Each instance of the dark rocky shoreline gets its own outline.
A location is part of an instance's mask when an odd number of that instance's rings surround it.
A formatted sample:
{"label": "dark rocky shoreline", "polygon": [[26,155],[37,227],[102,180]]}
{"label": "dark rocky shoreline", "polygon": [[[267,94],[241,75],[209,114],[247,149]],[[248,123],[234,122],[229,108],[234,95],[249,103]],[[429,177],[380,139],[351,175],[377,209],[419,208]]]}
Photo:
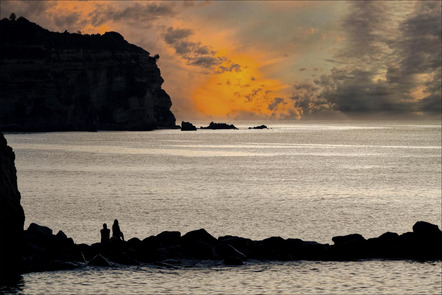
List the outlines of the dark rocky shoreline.
{"label": "dark rocky shoreline", "polygon": [[15,155],[1,132],[0,134],[0,237],[0,282],[17,277],[20,273],[69,269],[85,267],[89,265],[102,266],[135,265],[150,263],[166,266],[180,265],[184,261],[210,261],[227,265],[241,265],[249,260],[272,261],[291,261],[304,260],[327,261],[351,261],[371,259],[413,260],[426,261],[442,260],[442,232],[437,225],[419,221],[413,226],[412,231],[402,234],[387,232],[376,238],[367,239],[359,234],[332,237],[333,245],[297,239],[284,239],[280,237],[272,237],[258,241],[236,236],[224,236],[216,238],[203,229],[191,231],[183,235],[177,231],[167,231],[143,239],[133,238],[127,241],[109,239],[107,243],[83,244],[76,244],[73,239],[68,237],[61,231],[54,235],[51,229],[32,223],[27,230],[23,231],[25,217],[20,202],[20,194],[18,190],[15,163]]}
{"label": "dark rocky shoreline", "polygon": [[177,231],[167,231],[143,239],[135,238],[125,241],[111,239],[108,243],[76,244],[61,231],[54,235],[51,229],[32,223],[24,233],[24,272],[46,271],[79,268],[92,265],[98,266],[138,265],[146,263],[168,266],[179,266],[185,261],[200,261],[204,260],[227,265],[242,265],[249,260],[270,261],[294,261],[303,260],[326,261],[352,261],[372,259],[438,261],[442,260],[442,233],[437,226],[420,220],[413,227],[413,231],[402,234],[387,232],[376,238],[366,239],[358,234],[333,237],[333,244],[323,244],[312,241],[305,241],[298,239],[284,239],[280,237],[272,237],[258,241],[236,236],[224,236],[216,238],[203,229],[191,231],[183,235]]}

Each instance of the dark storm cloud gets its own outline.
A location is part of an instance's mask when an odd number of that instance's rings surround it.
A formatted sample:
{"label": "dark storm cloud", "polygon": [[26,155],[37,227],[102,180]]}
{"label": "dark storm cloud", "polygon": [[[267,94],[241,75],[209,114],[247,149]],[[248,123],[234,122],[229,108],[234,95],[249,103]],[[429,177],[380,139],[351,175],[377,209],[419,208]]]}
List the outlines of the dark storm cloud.
{"label": "dark storm cloud", "polygon": [[415,12],[411,14],[409,18],[401,24],[400,29],[402,33],[401,39],[396,42],[397,52],[403,56],[401,63],[401,70],[408,74],[415,74],[429,72],[440,69],[441,27],[440,2],[421,2]]}
{"label": "dark storm cloud", "polygon": [[56,1],[33,1],[23,0],[9,1],[1,0],[1,17],[8,17],[10,13],[14,12],[18,18],[20,16],[25,16],[31,18],[44,14],[46,10],[52,6],[56,5]]}
{"label": "dark storm cloud", "polygon": [[73,12],[68,15],[59,16],[55,16],[54,18],[54,22],[57,27],[61,28],[72,27],[72,25],[76,24],[80,19],[80,17],[79,13],[75,12]]}
{"label": "dark storm cloud", "polygon": [[172,16],[176,14],[173,8],[173,6],[168,3],[149,3],[147,4],[135,3],[123,9],[115,6],[104,4],[100,5],[89,15],[92,25],[99,26],[109,21],[115,21],[136,22],[145,24],[147,23],[151,23],[161,17]]}
{"label": "dark storm cloud", "polygon": [[[441,71],[441,27],[440,2],[419,2],[411,13],[394,25],[394,9],[389,2],[367,1],[352,1],[349,12],[342,25],[347,37],[345,45],[333,60],[336,65],[329,74],[321,76],[312,82],[300,83],[295,85],[293,99],[297,107],[302,108],[302,112],[306,115],[322,110],[335,110],[349,114],[397,113],[401,114],[421,112],[440,113],[441,109],[440,85]],[[420,93],[420,97],[416,97],[416,93]]]}
{"label": "dark storm cloud", "polygon": [[356,58],[360,59],[368,56],[372,59],[379,55],[383,48],[382,44],[385,40],[385,32],[389,31],[389,25],[387,21],[389,19],[388,10],[386,3],[379,1],[356,1],[351,4],[350,11],[342,23],[342,27],[345,32],[346,38],[346,45],[337,56],[337,58]]}
{"label": "dark storm cloud", "polygon": [[[169,45],[174,48],[176,53],[185,60],[188,65],[192,65],[207,69],[214,70],[219,73],[230,71],[235,71],[237,72],[241,70],[240,65],[233,63],[223,56],[216,56],[217,52],[208,46],[200,44],[202,42],[191,42],[189,37],[193,35],[193,31],[185,28],[177,28],[169,27],[163,35],[164,41]],[[226,63],[228,65],[220,65]]]}

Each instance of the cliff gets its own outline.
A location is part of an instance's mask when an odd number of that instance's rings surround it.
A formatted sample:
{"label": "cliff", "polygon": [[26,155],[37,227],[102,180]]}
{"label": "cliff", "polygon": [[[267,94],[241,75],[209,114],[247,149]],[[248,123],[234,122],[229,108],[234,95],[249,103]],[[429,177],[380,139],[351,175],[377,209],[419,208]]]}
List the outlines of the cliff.
{"label": "cliff", "polygon": [[144,49],[128,43],[118,32],[108,32],[102,35],[88,35],[51,32],[21,17],[16,20],[1,19],[0,24],[0,131],[46,131],[69,130],[150,130],[158,128],[175,128],[175,118],[170,109],[172,104],[169,96],[161,87],[163,80],[156,62],[159,56],[153,57]]}
{"label": "cliff", "polygon": [[16,168],[14,163],[15,155],[11,147],[7,146],[7,142],[2,133],[0,133],[0,279],[19,273],[22,267],[21,258],[21,252],[23,240],[23,229],[25,217],[23,209],[20,203],[20,193],[17,186]]}

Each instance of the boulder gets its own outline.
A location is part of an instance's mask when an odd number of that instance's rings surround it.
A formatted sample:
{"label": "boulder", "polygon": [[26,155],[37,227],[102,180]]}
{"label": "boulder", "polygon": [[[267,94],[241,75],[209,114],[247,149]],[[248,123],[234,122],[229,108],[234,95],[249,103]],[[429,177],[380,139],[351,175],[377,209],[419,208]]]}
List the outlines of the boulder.
{"label": "boulder", "polygon": [[156,236],[158,240],[162,245],[162,246],[167,247],[176,245],[180,244],[181,237],[181,233],[177,231],[164,231]]}
{"label": "boulder", "polygon": [[413,226],[413,232],[418,236],[421,238],[431,239],[435,239],[436,240],[441,238],[442,237],[442,233],[438,226],[427,222],[421,221],[417,221]]}
{"label": "boulder", "polygon": [[219,243],[216,249],[219,254],[221,258],[236,257],[243,261],[247,259],[246,255],[241,252],[235,248],[231,245],[227,243],[222,242],[220,243]]}
{"label": "boulder", "polygon": [[67,235],[62,231],[60,230],[56,235],[55,237],[58,239],[64,240],[62,239],[68,239]]}
{"label": "boulder", "polygon": [[219,243],[225,243],[230,245],[248,257],[251,253],[251,251],[254,245],[254,242],[250,239],[236,236],[232,236],[228,235],[229,236],[223,236],[218,238]]}
{"label": "boulder", "polygon": [[142,240],[140,245],[137,249],[136,253],[136,257],[141,261],[146,262],[150,262],[157,261],[159,260],[156,253],[158,249],[162,247],[162,245],[159,239],[155,236],[151,236]]}
{"label": "boulder", "polygon": [[219,256],[214,245],[202,241],[194,240],[185,240],[187,241],[183,241],[182,247],[184,255],[188,258],[190,259],[209,260],[215,260],[219,259]]}
{"label": "boulder", "polygon": [[399,236],[397,233],[387,232],[376,238],[371,238],[367,240],[367,258],[400,258],[402,255],[401,250],[399,246],[400,245],[399,240]]}
{"label": "boulder", "polygon": [[181,239],[181,243],[184,254],[190,258],[199,259],[219,259],[219,256],[216,250],[216,247],[219,241],[211,235],[204,229],[199,229],[186,233]]}
{"label": "boulder", "polygon": [[134,250],[139,249],[137,248],[141,247],[142,242],[141,241],[139,238],[134,237],[134,238],[129,239],[126,244],[128,248],[130,248]]}
{"label": "boulder", "polygon": [[367,251],[367,241],[362,235],[358,234],[349,234],[351,235],[339,236],[333,237],[332,240],[334,244],[330,249],[330,253],[333,259],[342,260],[352,260],[366,258],[368,254]]}
{"label": "boulder", "polygon": [[185,234],[182,238],[182,242],[187,242],[192,241],[199,242],[203,242],[210,245],[216,245],[219,241],[215,238],[204,229],[201,229],[197,230],[191,231]]}
{"label": "boulder", "polygon": [[332,240],[336,246],[346,245],[350,245],[364,242],[366,240],[362,235],[358,234],[349,234],[351,235],[339,236],[333,237]]}

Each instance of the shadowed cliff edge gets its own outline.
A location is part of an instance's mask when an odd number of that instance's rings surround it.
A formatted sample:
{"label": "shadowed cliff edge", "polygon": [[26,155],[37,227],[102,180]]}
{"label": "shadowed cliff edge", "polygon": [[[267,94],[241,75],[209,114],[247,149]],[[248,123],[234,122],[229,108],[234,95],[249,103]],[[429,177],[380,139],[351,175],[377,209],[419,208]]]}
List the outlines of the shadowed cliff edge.
{"label": "shadowed cliff edge", "polygon": [[151,57],[148,51],[127,42],[118,32],[108,32],[104,34],[86,35],[79,33],[63,33],[51,32],[24,18],[0,19],[0,131],[60,131],[81,130],[85,131],[108,130],[152,130],[158,128],[175,128],[175,118],[170,109],[172,104],[169,95],[160,87],[164,81],[157,65],[158,55]]}
{"label": "shadowed cliff edge", "polygon": [[12,278],[23,271],[22,266],[23,227],[25,218],[23,209],[20,203],[20,193],[17,186],[17,180],[15,164],[15,155],[11,147],[7,146],[7,142],[2,133],[0,133],[0,279],[5,279]]}
{"label": "shadowed cliff edge", "polygon": [[[17,188],[17,182],[13,151],[8,145],[4,137],[0,132],[0,187],[1,249],[0,253],[1,279],[24,272],[58,270],[92,266],[138,265],[144,263],[152,263],[166,267],[174,267],[202,260],[206,260],[227,265],[242,265],[248,260],[280,260],[284,261],[301,260],[340,261],[368,259],[408,259],[425,261],[432,260],[442,260],[442,232],[437,225],[421,221],[415,223],[411,232],[400,234],[388,232],[376,238],[367,239],[359,234],[332,237],[333,244],[323,244],[312,241],[304,241],[300,239],[273,237],[258,241],[236,236],[224,236],[216,238],[203,229],[191,231],[183,235],[177,231],[166,231],[159,234],[141,239],[135,237],[128,240],[112,239],[90,245],[76,243],[60,230],[55,236],[50,228],[32,223],[27,230],[23,232],[24,214],[20,202],[20,194]],[[97,242],[99,239],[99,228],[97,228]]]}

